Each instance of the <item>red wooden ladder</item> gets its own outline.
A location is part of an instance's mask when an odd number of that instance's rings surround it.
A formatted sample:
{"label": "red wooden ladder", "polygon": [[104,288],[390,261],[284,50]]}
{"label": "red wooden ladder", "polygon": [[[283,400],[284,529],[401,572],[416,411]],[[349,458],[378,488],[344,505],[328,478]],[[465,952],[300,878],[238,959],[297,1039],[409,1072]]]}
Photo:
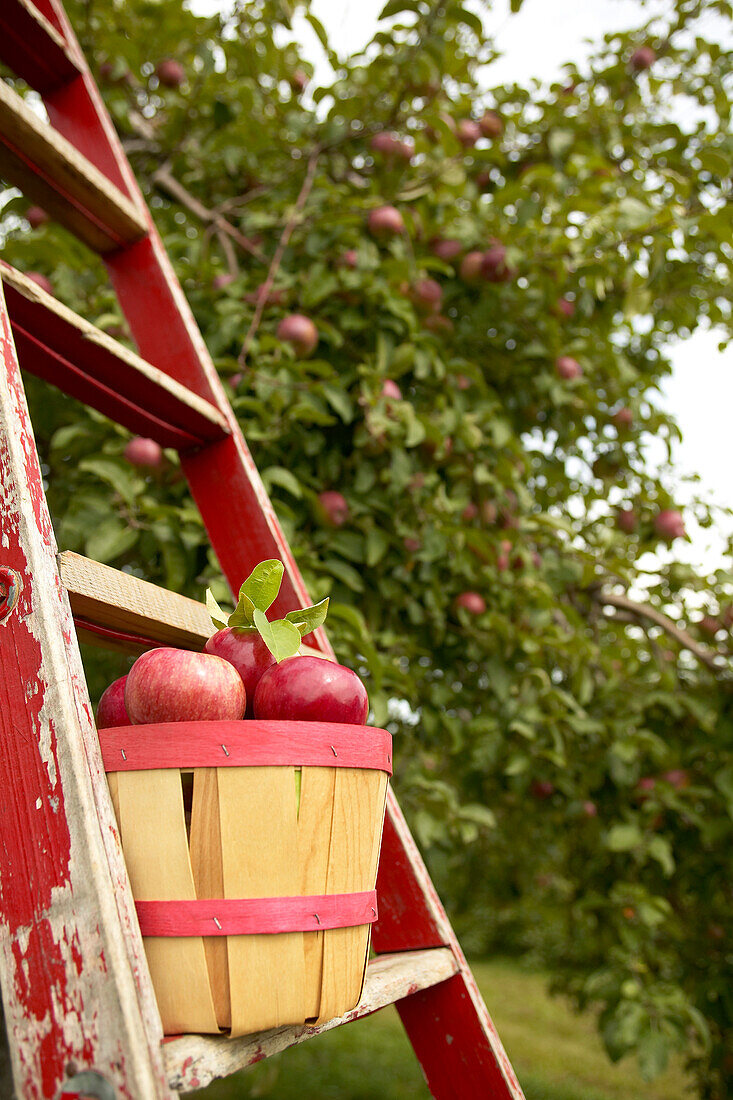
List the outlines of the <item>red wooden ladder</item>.
{"label": "red wooden ladder", "polygon": [[[281,614],[310,601],[265,490],[70,25],[58,0],[0,0],[0,59],[42,96],[51,123],[41,121],[9,85],[0,81],[0,173],[102,257],[139,350],[138,357],[100,332],[4,263],[0,271],[0,787],[0,975],[15,1091],[19,1098],[90,1096],[151,1100],[193,1090],[324,1029],[288,1028],[242,1039],[186,1035],[164,1043],[104,775],[76,634],[138,650],[163,641],[200,649],[206,635],[201,606],[153,587],[72,555],[58,556],[18,364],[136,432],[176,450],[222,568],[234,590],[260,559],[278,556],[287,568],[275,611]],[[349,1016],[323,1026],[335,1026],[395,1002],[434,1097],[522,1099],[519,1085],[394,796],[389,796],[378,882],[380,910],[362,1002]],[[323,654],[332,652],[322,629],[314,642]],[[158,617],[142,610],[149,602],[163,609]]]}

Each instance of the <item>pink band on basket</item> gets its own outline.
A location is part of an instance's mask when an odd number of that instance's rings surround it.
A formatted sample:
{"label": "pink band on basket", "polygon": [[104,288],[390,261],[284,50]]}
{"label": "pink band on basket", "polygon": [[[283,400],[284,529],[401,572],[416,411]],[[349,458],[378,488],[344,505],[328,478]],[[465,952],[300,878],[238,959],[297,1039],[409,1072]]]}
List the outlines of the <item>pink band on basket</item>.
{"label": "pink band on basket", "polygon": [[283,765],[362,768],[382,771],[392,775],[392,741],[389,732],[375,727],[315,722],[245,720],[241,721],[189,722],[135,725],[98,730],[105,772],[180,768]]}
{"label": "pink band on basket", "polygon": [[250,899],[176,900],[135,901],[142,936],[220,936],[250,934],[301,932],[366,925],[377,921],[377,900],[376,889],[366,892],[298,897],[277,897]]}

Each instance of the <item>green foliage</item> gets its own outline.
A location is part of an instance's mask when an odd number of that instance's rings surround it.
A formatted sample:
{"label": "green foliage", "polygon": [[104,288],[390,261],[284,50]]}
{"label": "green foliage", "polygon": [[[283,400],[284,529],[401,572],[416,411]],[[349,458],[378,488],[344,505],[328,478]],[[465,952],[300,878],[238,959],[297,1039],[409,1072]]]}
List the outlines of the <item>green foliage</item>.
{"label": "green foliage", "polygon": [[[673,448],[678,429],[655,405],[670,342],[708,324],[730,330],[730,54],[705,38],[704,13],[731,21],[731,6],[680,0],[643,29],[609,35],[587,67],[569,66],[562,86],[485,88],[494,51],[475,13],[455,1],[389,4],[373,43],[358,56],[337,59],[312,13],[276,0],[250,0],[222,18],[198,19],[173,0],[129,0],[99,9],[76,0],[69,9],[310,590],[331,600],[329,625],[338,653],[368,681],[374,719],[396,733],[397,788],[468,945],[532,950],[549,962],[578,1003],[601,1007],[603,1035],[613,1058],[635,1050],[649,1075],[662,1066],[670,1049],[686,1048],[707,1100],[727,1096],[733,1078],[730,889],[733,842],[733,721],[728,664],[732,572],[698,576],[657,539],[653,517],[674,505],[671,479],[661,482],[647,467],[645,448],[652,437]],[[172,451],[163,468],[145,475],[124,462],[125,432],[30,380],[29,396],[60,544],[199,597],[208,584],[217,600],[230,598]],[[101,266],[52,222],[27,233],[23,199],[5,196],[6,259],[49,274],[59,297],[107,330],[125,327]],[[606,615],[598,599],[600,588],[631,591],[722,657],[715,672],[643,614]],[[335,69],[332,83],[301,93],[295,73],[309,73],[290,28],[304,11]],[[464,252],[507,246],[494,280],[461,277],[461,258],[441,259],[435,239],[457,240]],[[293,311],[311,316],[321,337],[314,355],[302,360],[275,336],[279,321]],[[237,244],[159,188],[162,164],[202,205],[226,218],[240,235]],[[242,370],[239,356],[273,257],[286,229],[290,235]],[[504,134],[462,146],[455,123],[498,111]],[[406,232],[386,239],[369,235],[367,215],[383,204],[399,208]],[[385,129],[412,140],[412,161],[373,152],[370,138]],[[189,79],[178,89],[159,88],[154,70],[164,56],[181,61]],[[338,526],[327,523],[318,496],[326,489],[344,494],[349,516]],[[441,286],[440,312],[426,312],[414,288],[427,277]],[[659,55],[648,71],[632,74],[628,59],[644,43]],[[721,620],[713,643],[698,632],[695,607]],[[463,591],[482,594],[487,610],[474,616],[454,602]],[[554,369],[560,355],[579,361],[583,375],[566,381]],[[638,523],[629,535],[616,523],[619,507],[633,508]],[[700,500],[688,509],[705,526],[717,516]],[[385,380],[398,384],[401,398],[383,393]],[[613,420],[620,407],[631,411],[630,425]]]}

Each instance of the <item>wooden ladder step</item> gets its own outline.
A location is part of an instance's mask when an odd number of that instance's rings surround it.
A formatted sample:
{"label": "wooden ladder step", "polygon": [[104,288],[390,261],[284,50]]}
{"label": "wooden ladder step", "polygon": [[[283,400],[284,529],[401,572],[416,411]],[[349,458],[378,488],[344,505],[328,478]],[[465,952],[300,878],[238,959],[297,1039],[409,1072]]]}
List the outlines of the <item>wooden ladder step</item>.
{"label": "wooden ladder step", "polygon": [[58,87],[80,75],[81,69],[71,54],[62,36],[52,24],[36,7],[32,0],[2,0],[0,7],[0,60],[42,95],[50,93]]}
{"label": "wooden ladder step", "polygon": [[49,214],[97,252],[106,253],[134,243],[148,234],[148,224],[145,214],[53,127],[38,117],[24,100],[4,81],[0,81],[0,173],[46,210]]}
{"label": "wooden ladder step", "polygon": [[369,962],[361,999],[357,1007],[345,1015],[313,1027],[305,1025],[281,1028],[233,1039],[223,1036],[187,1035],[164,1041],[163,1051],[170,1089],[182,1093],[205,1087],[218,1077],[226,1076],[322,1033],[370,1014],[397,1001],[447,980],[459,971],[459,966],[451,949],[444,947],[377,956]]}
{"label": "wooden ladder step", "polygon": [[[216,629],[204,604],[70,551],[58,554],[58,565],[61,582],[68,594],[80,641],[92,642],[96,645],[134,654],[159,645],[200,651]],[[318,649],[302,644],[301,653],[327,658]]]}
{"label": "wooden ladder step", "polygon": [[215,630],[204,604],[172,592],[131,575],[70,551],[64,551],[57,556],[61,583],[68,593],[80,640],[92,640],[98,645],[106,642],[110,648],[136,652],[158,645],[200,650]]}
{"label": "wooden ladder step", "polygon": [[216,407],[147,362],[62,304],[8,264],[0,260],[0,276],[4,285],[8,310],[22,368],[61,388],[65,392],[106,415],[136,434],[155,439],[159,444],[183,451],[225,437],[230,431],[226,418]]}

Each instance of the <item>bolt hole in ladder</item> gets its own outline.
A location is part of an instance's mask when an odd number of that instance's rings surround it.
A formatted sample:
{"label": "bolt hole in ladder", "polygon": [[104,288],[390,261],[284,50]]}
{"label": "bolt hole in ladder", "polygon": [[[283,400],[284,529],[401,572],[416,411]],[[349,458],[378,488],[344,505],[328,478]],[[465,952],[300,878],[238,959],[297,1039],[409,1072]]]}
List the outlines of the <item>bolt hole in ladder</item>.
{"label": "bolt hole in ladder", "polygon": [[[279,557],[287,569],[274,611],[280,616],[309,599],[266,493],[59,0],[0,0],[0,60],[42,96],[51,122],[41,121],[7,82],[0,81],[0,174],[102,257],[140,353],[134,354],[75,314],[5,263],[0,268],[0,625],[0,974],[13,1082],[2,1093],[24,1099],[96,1096],[103,1100],[154,1100],[190,1091],[323,1031],[395,1003],[435,1098],[521,1100],[523,1095],[394,796],[389,794],[378,878],[379,914],[362,999],[353,1012],[315,1028],[289,1027],[242,1038],[187,1035],[164,1041],[102,763],[78,645],[82,639],[136,654],[159,643],[200,650],[212,629],[203,605],[74,554],[57,554],[19,368],[52,383],[131,430],[175,449],[223,570],[234,590],[261,558]],[[321,628],[311,637],[315,653],[333,655]]]}

